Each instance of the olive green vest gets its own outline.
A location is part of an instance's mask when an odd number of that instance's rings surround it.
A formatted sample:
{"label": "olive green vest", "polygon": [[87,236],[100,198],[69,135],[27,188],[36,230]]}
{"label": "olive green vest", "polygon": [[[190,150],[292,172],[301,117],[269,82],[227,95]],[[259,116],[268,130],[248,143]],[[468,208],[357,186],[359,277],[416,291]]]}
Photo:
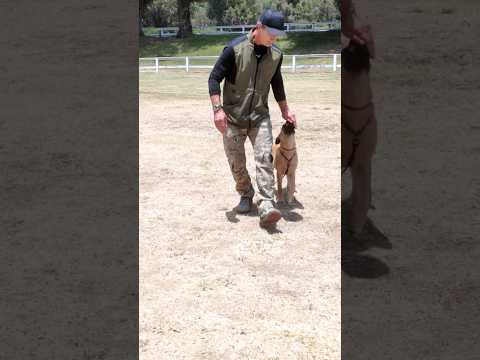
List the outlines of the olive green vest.
{"label": "olive green vest", "polygon": [[254,46],[251,31],[245,39],[233,46],[235,55],[236,71],[235,83],[233,84],[226,79],[224,84],[223,95],[223,107],[228,116],[231,123],[243,128],[254,127],[258,127],[261,120],[269,117],[268,98],[271,80],[279,64],[282,54],[278,48],[273,46],[268,48],[267,53],[258,61],[254,51]]}

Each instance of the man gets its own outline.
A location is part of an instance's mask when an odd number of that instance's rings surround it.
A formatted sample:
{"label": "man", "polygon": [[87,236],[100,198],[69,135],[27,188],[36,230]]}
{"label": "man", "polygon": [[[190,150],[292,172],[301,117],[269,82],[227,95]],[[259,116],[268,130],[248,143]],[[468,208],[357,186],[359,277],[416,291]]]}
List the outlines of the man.
{"label": "man", "polygon": [[[284,18],[282,13],[266,9],[255,26],[247,35],[234,39],[225,47],[209,77],[209,90],[214,116],[214,124],[223,137],[224,147],[237,190],[241,197],[236,209],[237,213],[248,213],[251,209],[254,190],[247,170],[244,146],[247,136],[253,145],[256,168],[256,179],[258,191],[258,206],[261,226],[275,224],[281,217],[281,212],[274,207],[274,180],[271,149],[272,149],[272,127],[268,106],[268,96],[271,85],[283,117],[287,121],[296,124],[295,116],[289,109],[286,100],[281,72],[283,55],[280,49],[273,44],[278,37],[284,35]],[[220,100],[220,82],[225,79],[223,91],[223,106]]]}

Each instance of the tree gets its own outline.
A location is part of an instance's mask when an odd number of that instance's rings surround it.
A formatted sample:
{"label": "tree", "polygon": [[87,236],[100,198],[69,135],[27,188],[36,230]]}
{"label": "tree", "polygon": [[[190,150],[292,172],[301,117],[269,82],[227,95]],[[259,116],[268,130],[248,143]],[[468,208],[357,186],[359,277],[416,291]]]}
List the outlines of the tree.
{"label": "tree", "polygon": [[194,1],[190,0],[177,0],[177,18],[179,30],[176,36],[182,38],[192,34],[192,26],[191,21],[190,4]]}
{"label": "tree", "polygon": [[139,0],[139,13],[138,20],[139,30],[139,34],[140,36],[144,36],[143,28],[142,23],[145,12],[146,7],[154,0]]}
{"label": "tree", "polygon": [[296,22],[316,22],[326,20],[330,20],[335,17],[338,13],[335,4],[335,0],[299,0],[294,7],[292,4],[292,14]]}
{"label": "tree", "polygon": [[146,8],[144,11],[144,18],[145,22],[148,26],[159,27],[165,27],[172,26],[172,24],[176,24],[177,4],[177,0],[153,0]]}
{"label": "tree", "polygon": [[177,18],[179,30],[176,37],[182,38],[187,36],[192,35],[191,10],[191,4],[194,2],[204,2],[208,0],[177,0]]}
{"label": "tree", "polygon": [[215,21],[216,25],[224,25],[224,15],[227,8],[227,0],[208,0],[208,10],[207,12],[208,18]]}
{"label": "tree", "polygon": [[227,10],[225,11],[224,20],[225,23],[230,24],[242,25],[255,24],[257,20],[259,13],[255,0],[227,0]]}

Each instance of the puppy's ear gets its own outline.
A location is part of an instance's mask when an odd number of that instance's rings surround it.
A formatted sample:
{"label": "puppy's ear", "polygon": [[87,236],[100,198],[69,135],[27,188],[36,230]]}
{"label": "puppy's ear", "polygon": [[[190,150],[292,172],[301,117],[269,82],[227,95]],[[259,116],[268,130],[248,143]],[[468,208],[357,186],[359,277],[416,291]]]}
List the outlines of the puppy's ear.
{"label": "puppy's ear", "polygon": [[280,143],[280,139],[278,136],[275,141],[275,144],[279,144]]}

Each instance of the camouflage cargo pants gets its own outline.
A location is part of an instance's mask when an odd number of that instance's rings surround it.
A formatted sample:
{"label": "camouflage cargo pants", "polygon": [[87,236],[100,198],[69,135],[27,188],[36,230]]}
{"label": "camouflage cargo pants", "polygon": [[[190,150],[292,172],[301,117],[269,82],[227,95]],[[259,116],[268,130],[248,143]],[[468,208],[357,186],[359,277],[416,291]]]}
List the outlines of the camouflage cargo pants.
{"label": "camouflage cargo pants", "polygon": [[254,197],[254,190],[251,183],[251,179],[246,167],[245,146],[246,138],[248,137],[253,146],[256,169],[256,183],[258,191],[259,213],[260,216],[274,206],[274,179],[272,159],[272,125],[269,117],[259,123],[258,127],[254,127],[247,129],[238,127],[229,123],[223,137],[224,147],[232,175],[236,184],[236,190],[242,196]]}

